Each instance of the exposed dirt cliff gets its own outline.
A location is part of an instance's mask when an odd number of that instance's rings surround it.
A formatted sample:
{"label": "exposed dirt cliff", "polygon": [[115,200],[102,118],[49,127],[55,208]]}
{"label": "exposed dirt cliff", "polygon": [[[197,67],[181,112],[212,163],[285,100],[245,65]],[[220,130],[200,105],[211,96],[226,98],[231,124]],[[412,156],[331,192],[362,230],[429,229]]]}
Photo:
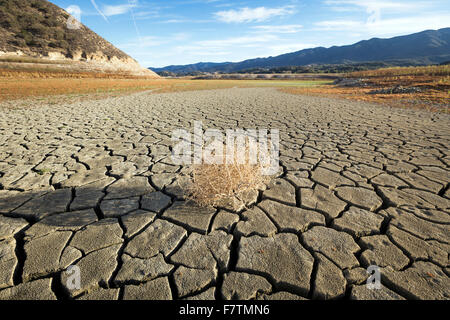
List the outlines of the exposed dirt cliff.
{"label": "exposed dirt cliff", "polygon": [[68,27],[78,24],[66,11],[45,0],[0,0],[0,66],[12,68],[19,63],[31,63],[35,69],[42,65],[51,64],[53,68],[68,70],[72,72],[77,70],[98,72],[131,74],[137,76],[158,77],[155,73],[140,66],[138,62],[80,23],[76,28]]}

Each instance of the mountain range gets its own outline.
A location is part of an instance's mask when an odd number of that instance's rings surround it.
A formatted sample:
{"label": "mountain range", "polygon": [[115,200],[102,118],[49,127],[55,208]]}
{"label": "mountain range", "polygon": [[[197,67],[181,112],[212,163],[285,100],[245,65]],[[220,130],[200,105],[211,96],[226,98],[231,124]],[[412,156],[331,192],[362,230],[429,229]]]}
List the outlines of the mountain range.
{"label": "mountain range", "polygon": [[185,74],[195,72],[224,72],[228,73],[257,68],[269,68],[323,64],[347,64],[369,62],[389,62],[393,65],[425,65],[442,63],[450,60],[450,27],[437,30],[430,30],[403,36],[399,36],[387,39],[374,38],[343,46],[335,46],[328,48],[320,47],[302,50],[273,57],[251,59],[239,62],[207,63],[200,63],[185,65],[174,65],[161,68],[149,68],[157,73],[165,71],[180,74]]}

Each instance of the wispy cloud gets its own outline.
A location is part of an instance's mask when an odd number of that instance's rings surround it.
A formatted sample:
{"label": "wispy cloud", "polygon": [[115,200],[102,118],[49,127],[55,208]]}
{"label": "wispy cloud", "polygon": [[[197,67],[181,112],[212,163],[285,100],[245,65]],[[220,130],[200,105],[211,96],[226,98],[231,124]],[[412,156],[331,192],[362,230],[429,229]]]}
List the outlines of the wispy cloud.
{"label": "wispy cloud", "polygon": [[239,46],[247,47],[262,43],[274,41],[278,39],[275,35],[267,34],[262,34],[259,36],[252,36],[252,35],[237,37],[232,37],[224,39],[216,40],[211,40],[199,41],[195,43],[199,46],[210,48],[212,47],[216,48],[220,47]]}
{"label": "wispy cloud", "polygon": [[[326,0],[312,1],[290,0],[269,1],[227,0],[184,0],[162,1],[138,0],[90,0],[94,5],[97,1],[97,13],[90,3],[83,11],[83,16],[95,15],[97,19],[114,20],[115,23],[100,31],[122,49],[136,58],[144,65],[153,66],[193,63],[201,61],[239,61],[251,58],[272,56],[318,46],[329,47],[333,45],[344,45],[375,37],[388,38],[394,36],[403,35],[428,29],[437,29],[449,26],[450,16],[450,5],[448,0]],[[129,38],[121,38],[118,29],[125,30],[129,34]]]}
{"label": "wispy cloud", "polygon": [[253,26],[252,29],[258,32],[271,33],[283,33],[288,34],[297,33],[301,31],[303,27],[304,26],[300,25],[294,24],[296,25],[267,25]]}
{"label": "wispy cloud", "polygon": [[[238,37],[231,37],[223,39],[213,40],[195,41],[185,45],[179,45],[173,48],[173,53],[177,55],[182,55],[188,57],[200,57],[200,60],[204,59],[217,58],[231,55],[236,53],[236,50],[247,48],[251,48],[252,51],[257,50],[258,52],[263,48],[265,50],[270,49],[270,45],[279,39],[276,35],[262,34],[257,36],[253,35],[246,35]],[[249,56],[243,56],[235,60],[241,60],[245,58],[249,58]]]}
{"label": "wispy cloud", "polygon": [[323,30],[337,30],[335,31],[344,30],[349,30],[353,28],[357,28],[364,27],[364,22],[360,21],[352,20],[325,20],[327,21],[322,21],[315,23],[315,25]]}
{"label": "wispy cloud", "polygon": [[384,19],[371,23],[367,23],[366,26],[367,32],[372,35],[388,35],[403,34],[422,31],[424,30],[445,28],[449,26],[450,17],[450,13],[444,13],[440,14],[435,14],[412,16],[408,17]]}
{"label": "wispy cloud", "polygon": [[372,21],[344,20],[333,20],[321,21],[314,24],[320,30],[350,32],[357,30],[358,32],[366,34],[369,36],[386,36],[404,34],[421,31],[429,29],[438,29],[448,27],[448,21],[450,21],[450,13],[444,13],[440,14],[433,14],[395,18],[383,19]]}
{"label": "wispy cloud", "polygon": [[138,20],[145,20],[149,18],[157,18],[159,17],[159,13],[158,10],[142,10],[144,11],[140,11],[134,12],[135,19]]}
{"label": "wispy cloud", "polygon": [[251,8],[246,7],[238,10],[232,10],[220,11],[215,13],[216,18],[220,21],[228,23],[258,22],[265,21],[270,19],[274,17],[281,16],[289,15],[294,13],[293,6],[284,6],[286,7],[272,8],[263,7]]}
{"label": "wispy cloud", "polygon": [[139,0],[128,0],[128,3],[130,7],[130,11],[134,26],[139,39],[142,39],[139,28],[138,27],[136,21],[135,15],[133,9],[133,8],[137,6],[137,1]]}
{"label": "wispy cloud", "polygon": [[95,1],[96,0],[90,0],[92,4],[100,16],[102,16],[102,18],[106,21],[108,21],[107,17],[104,14],[99,8]]}
{"label": "wispy cloud", "polygon": [[[432,7],[433,3],[430,1],[414,1],[386,0],[382,1],[374,0],[327,0],[323,2],[331,7],[335,11],[339,11],[344,12],[354,10],[364,10],[368,15],[362,19],[338,19],[315,22],[314,24],[319,30],[340,31],[350,32],[356,30],[364,33],[370,36],[375,35],[389,35],[416,32],[428,29],[437,29],[448,26],[450,13],[425,10]],[[420,16],[415,12],[421,12]]]}
{"label": "wispy cloud", "polygon": [[367,22],[372,23],[380,21],[382,17],[382,13],[400,13],[404,14],[407,12],[416,12],[425,8],[430,5],[430,1],[426,2],[418,2],[391,0],[384,1],[374,0],[327,0],[323,3],[332,6],[333,10],[343,12],[357,8],[365,10],[368,15]]}
{"label": "wispy cloud", "polygon": [[339,8],[343,9],[343,6],[356,6],[364,8],[371,10],[385,10],[391,12],[404,12],[404,10],[414,10],[425,7],[430,4],[426,2],[396,1],[390,1],[368,0],[327,0],[323,2],[328,5],[335,6],[335,8]]}
{"label": "wispy cloud", "polygon": [[168,20],[160,21],[160,23],[169,23],[167,24],[176,23],[186,23],[190,21],[186,19],[170,19]]}
{"label": "wispy cloud", "polygon": [[189,19],[170,19],[166,20],[156,21],[156,23],[167,24],[179,24],[183,23],[190,24],[195,24],[210,23],[214,21],[210,20],[205,20],[199,19],[195,20]]}
{"label": "wispy cloud", "polygon": [[130,1],[130,2],[126,4],[116,5],[105,5],[102,7],[102,11],[104,15],[108,17],[112,16],[125,14],[129,12],[134,8],[137,7],[137,3]]}

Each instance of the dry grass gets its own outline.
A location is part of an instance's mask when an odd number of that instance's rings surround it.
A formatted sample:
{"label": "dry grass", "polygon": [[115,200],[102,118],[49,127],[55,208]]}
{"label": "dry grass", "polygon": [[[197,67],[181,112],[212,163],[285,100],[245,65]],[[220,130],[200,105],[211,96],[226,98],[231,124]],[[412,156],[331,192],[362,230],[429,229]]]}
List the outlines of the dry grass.
{"label": "dry grass", "polygon": [[231,201],[235,198],[245,203],[245,194],[262,189],[264,185],[268,181],[268,177],[262,174],[262,170],[260,165],[242,164],[202,164],[192,166],[192,183],[188,189],[188,198],[201,206],[220,206],[222,203]]}
{"label": "dry grass", "polygon": [[[336,97],[360,101],[373,102],[391,106],[406,108],[417,108],[450,113],[450,66],[429,66],[427,67],[390,68],[351,73],[346,76],[352,78],[364,78],[369,87],[340,87],[331,85],[332,81],[321,79],[287,80],[193,80],[189,78],[181,79],[148,79],[115,74],[46,72],[36,71],[0,70],[0,101],[11,101],[12,107],[25,107],[33,104],[26,101],[20,105],[15,103],[16,100],[32,98],[53,104],[89,99],[99,99],[131,93],[152,90],[151,93],[164,93],[216,89],[258,87],[276,87],[286,93]],[[399,94],[368,94],[371,90],[383,88],[391,88],[397,85],[408,87],[414,86],[421,89],[421,93]]]}
{"label": "dry grass", "polygon": [[[77,71],[73,71],[65,70],[60,68],[52,67],[50,62],[46,68],[38,67],[34,68],[23,65],[25,64],[11,66],[0,64],[0,79],[21,79],[26,80],[49,79],[70,79],[68,78],[83,79],[89,78],[92,79],[139,79],[137,80],[150,79],[147,77],[135,76],[125,73],[99,72]],[[23,70],[19,68],[23,66]],[[155,79],[153,76],[151,79]]]}
{"label": "dry grass", "polygon": [[[437,111],[446,113],[450,113],[450,66],[428,66],[426,67],[417,67],[389,68],[367,71],[350,73],[346,76],[349,78],[362,78],[368,85],[368,87],[342,87],[331,85],[317,87],[303,88],[281,88],[282,91],[293,94],[303,94],[321,96],[338,97],[358,101],[373,102],[394,107],[423,109],[431,111]],[[368,94],[375,89],[390,88],[399,85],[406,87],[418,87],[422,92],[414,93],[392,94]]]}
{"label": "dry grass", "polygon": [[[70,95],[78,95],[87,94],[131,92],[141,91],[153,89],[156,84],[149,80],[125,79],[83,79],[69,78],[67,79],[0,79],[0,101],[21,99],[35,97],[49,97],[61,95],[66,96],[68,99]],[[64,102],[64,97],[57,97],[60,102]]]}
{"label": "dry grass", "polygon": [[318,81],[277,81],[251,80],[247,81],[233,80],[202,80],[180,79],[148,79],[136,77],[125,77],[121,75],[108,74],[78,73],[25,72],[0,69],[0,101],[12,101],[20,99],[35,98],[54,104],[83,99],[101,98],[121,95],[129,93],[152,90],[153,93],[162,93],[216,89],[223,89],[237,87],[251,87],[270,86],[279,87],[312,86],[324,83],[324,80]]}
{"label": "dry grass", "polygon": [[21,63],[42,64],[67,64],[71,63],[69,61],[61,60],[53,60],[36,58],[32,57],[22,56],[0,56],[0,63]]}
{"label": "dry grass", "polygon": [[450,76],[450,65],[444,65],[440,66],[432,66],[410,67],[401,67],[383,68],[375,70],[363,71],[350,73],[350,77],[384,77],[407,76],[411,76],[415,77],[420,76],[433,77],[446,76]]}
{"label": "dry grass", "polygon": [[[272,156],[266,155],[262,162],[260,158],[253,162],[250,161],[249,152],[249,146],[247,141],[244,154],[235,153],[233,163],[227,164],[224,157],[220,164],[212,164],[204,163],[191,166],[191,175],[192,179],[187,191],[187,198],[202,206],[228,207],[234,210],[238,210],[239,205],[248,205],[249,200],[249,195],[258,195],[258,190],[263,190],[271,178],[263,172],[273,161]],[[244,159],[238,157],[243,155]]]}

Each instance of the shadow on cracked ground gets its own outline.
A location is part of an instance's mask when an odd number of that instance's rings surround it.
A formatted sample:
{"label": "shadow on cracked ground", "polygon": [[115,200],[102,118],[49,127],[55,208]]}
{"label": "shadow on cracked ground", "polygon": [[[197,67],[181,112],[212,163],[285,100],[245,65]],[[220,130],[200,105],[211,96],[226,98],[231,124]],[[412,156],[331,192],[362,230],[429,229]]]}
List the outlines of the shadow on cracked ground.
{"label": "shadow on cracked ground", "polygon": [[[375,213],[349,204],[336,197],[335,208],[339,207],[338,201],[342,201],[340,213],[333,219],[328,208],[315,205],[315,210],[299,205],[294,185],[283,177],[275,179],[264,192],[257,193],[251,206],[236,211],[199,206],[183,199],[183,190],[179,186],[158,191],[149,184],[143,188],[135,182],[141,177],[126,179],[130,187],[117,189],[113,183],[100,189],[88,186],[47,191],[2,191],[0,203],[0,245],[3,254],[0,259],[1,299],[239,299],[330,299],[348,298],[359,299],[448,298],[448,276],[441,268],[447,271],[448,255],[443,244],[447,239],[448,224],[434,226],[417,216],[434,219],[439,216],[434,209],[390,208]],[[370,291],[364,284],[368,276],[366,269],[371,263],[381,266],[383,289]],[[72,273],[66,271],[69,266],[79,266],[80,286],[74,289]],[[421,284],[421,292],[417,292],[409,280]],[[320,196],[308,194],[305,205],[315,197],[320,201]],[[426,232],[433,233],[432,240],[426,239]]]}

